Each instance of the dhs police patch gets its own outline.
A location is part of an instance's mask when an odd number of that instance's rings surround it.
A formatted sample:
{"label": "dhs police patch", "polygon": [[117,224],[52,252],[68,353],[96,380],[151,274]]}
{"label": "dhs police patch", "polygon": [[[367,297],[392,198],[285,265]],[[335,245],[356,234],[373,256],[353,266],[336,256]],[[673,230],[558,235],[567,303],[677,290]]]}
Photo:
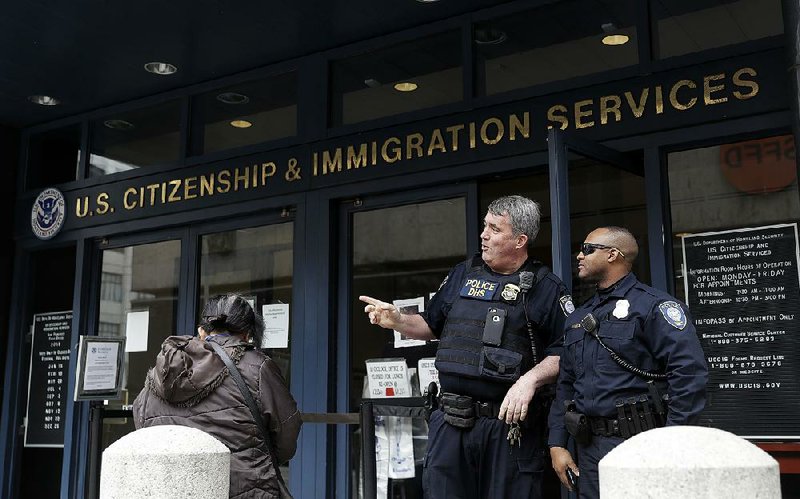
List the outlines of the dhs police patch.
{"label": "dhs police patch", "polygon": [[38,195],[33,204],[31,214],[31,225],[34,235],[38,238],[44,240],[50,239],[56,235],[62,227],[65,219],[65,200],[63,194],[57,189],[53,188],[49,188],[44,190]]}
{"label": "dhs police patch", "polygon": [[667,301],[659,304],[659,309],[667,322],[678,330],[683,330],[687,324],[687,318],[683,310],[678,303],[671,301]]}

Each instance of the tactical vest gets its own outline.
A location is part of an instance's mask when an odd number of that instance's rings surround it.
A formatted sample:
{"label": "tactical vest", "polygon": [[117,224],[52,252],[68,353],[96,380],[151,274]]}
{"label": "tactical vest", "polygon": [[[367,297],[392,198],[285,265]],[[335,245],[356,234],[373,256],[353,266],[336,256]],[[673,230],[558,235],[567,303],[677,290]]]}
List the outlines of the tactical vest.
{"label": "tactical vest", "polygon": [[[478,255],[467,263],[468,269],[459,294],[453,302],[442,332],[436,356],[436,367],[440,373],[457,375],[502,384],[512,384],[523,374],[533,367],[533,358],[522,301],[523,296],[519,289],[519,271],[507,276],[494,274],[487,269]],[[484,330],[487,314],[492,308],[505,310],[506,314],[501,343],[497,346],[484,344]],[[531,264],[527,263],[520,270],[536,271],[542,265],[536,262]],[[531,304],[536,285],[534,281],[533,288],[528,292],[527,302]],[[533,323],[534,333],[539,328]],[[542,351],[541,346],[537,345],[538,351]]]}

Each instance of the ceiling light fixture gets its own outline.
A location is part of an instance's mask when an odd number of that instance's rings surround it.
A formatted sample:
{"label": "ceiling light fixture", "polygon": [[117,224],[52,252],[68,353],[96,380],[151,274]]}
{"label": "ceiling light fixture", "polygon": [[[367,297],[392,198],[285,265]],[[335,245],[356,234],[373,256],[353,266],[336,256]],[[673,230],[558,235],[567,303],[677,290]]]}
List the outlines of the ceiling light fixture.
{"label": "ceiling light fixture", "polygon": [[474,32],[474,40],[477,45],[498,45],[504,42],[509,38],[505,31],[488,27],[482,27],[480,28],[476,28]]}
{"label": "ceiling light fixture", "polygon": [[377,80],[373,78],[369,78],[364,80],[364,83],[367,87],[372,88],[377,88],[381,86],[381,83]]}
{"label": "ceiling light fixture", "polygon": [[410,92],[415,91],[418,87],[417,83],[409,82],[399,82],[394,85],[394,89],[400,92]]}
{"label": "ceiling light fixture", "polygon": [[628,35],[621,33],[618,27],[613,23],[605,23],[600,26],[601,28],[606,35],[602,39],[602,44],[609,46],[617,46],[626,44],[630,39]]}
{"label": "ceiling light fixture", "polygon": [[216,98],[217,100],[226,104],[230,104],[234,105],[239,104],[247,104],[250,100],[248,96],[239,93],[233,92],[225,92],[217,95]]}
{"label": "ceiling light fixture", "polygon": [[135,128],[134,124],[128,121],[120,119],[111,119],[104,121],[104,126],[110,129],[121,130],[130,130]]}
{"label": "ceiling light fixture", "polygon": [[177,71],[177,67],[172,64],[164,62],[149,62],[144,65],[144,69],[149,72],[154,74],[161,75],[169,75],[173,74]]}
{"label": "ceiling light fixture", "polygon": [[602,38],[602,43],[605,45],[612,46],[625,45],[629,40],[629,36],[622,34],[615,34],[611,35],[607,35]]}
{"label": "ceiling light fixture", "polygon": [[45,95],[32,95],[28,97],[29,101],[36,104],[44,106],[54,106],[60,104],[60,100],[54,97]]}
{"label": "ceiling light fixture", "polygon": [[230,122],[230,125],[235,128],[243,129],[252,127],[253,125],[250,121],[238,119]]}
{"label": "ceiling light fixture", "polygon": [[435,3],[441,0],[415,0],[419,3],[427,4],[428,3]]}

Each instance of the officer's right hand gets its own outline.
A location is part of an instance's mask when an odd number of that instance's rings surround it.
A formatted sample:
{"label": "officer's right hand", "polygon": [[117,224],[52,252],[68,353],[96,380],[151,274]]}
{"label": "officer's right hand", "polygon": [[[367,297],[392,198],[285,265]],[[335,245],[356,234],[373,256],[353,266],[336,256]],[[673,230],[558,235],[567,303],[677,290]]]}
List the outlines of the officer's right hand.
{"label": "officer's right hand", "polygon": [[399,309],[391,303],[384,302],[371,297],[361,295],[358,300],[367,303],[364,310],[368,315],[371,323],[376,324],[384,328],[391,329],[397,329],[402,319]]}
{"label": "officer's right hand", "polygon": [[568,450],[562,447],[551,447],[550,450],[552,465],[562,483],[571,491],[572,488],[567,477],[566,471],[568,466],[572,471],[576,477],[580,475],[579,470]]}

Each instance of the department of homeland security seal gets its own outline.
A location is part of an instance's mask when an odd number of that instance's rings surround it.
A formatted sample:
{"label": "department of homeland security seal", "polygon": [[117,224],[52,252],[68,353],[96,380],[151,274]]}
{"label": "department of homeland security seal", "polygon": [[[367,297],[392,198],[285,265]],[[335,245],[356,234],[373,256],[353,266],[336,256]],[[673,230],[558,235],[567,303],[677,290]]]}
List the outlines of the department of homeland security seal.
{"label": "department of homeland security seal", "polygon": [[679,304],[673,301],[667,301],[659,304],[659,309],[667,322],[678,330],[683,330],[687,324],[687,319],[685,314]]}
{"label": "department of homeland security seal", "polygon": [[62,227],[65,219],[65,200],[63,195],[58,189],[52,188],[47,188],[38,195],[33,204],[31,214],[31,225],[34,235],[38,238],[44,240],[50,239],[56,235]]}

